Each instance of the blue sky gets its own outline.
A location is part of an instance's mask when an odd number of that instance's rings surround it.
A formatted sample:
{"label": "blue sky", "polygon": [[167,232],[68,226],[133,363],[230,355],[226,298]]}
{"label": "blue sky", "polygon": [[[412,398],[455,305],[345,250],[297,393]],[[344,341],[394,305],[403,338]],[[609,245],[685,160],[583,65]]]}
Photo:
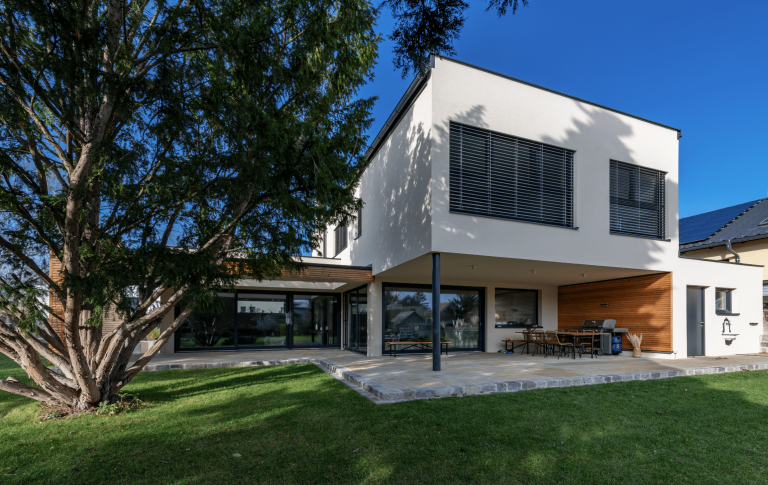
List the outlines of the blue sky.
{"label": "blue sky", "polygon": [[[499,20],[493,12],[484,12],[486,2],[477,2],[467,13],[467,20],[456,50],[455,58],[683,130],[680,142],[680,217],[684,217],[768,196],[768,148],[762,146],[768,132],[768,30],[764,23],[768,15],[768,1],[730,3],[709,1],[677,0],[668,2],[548,0],[530,0],[530,6]],[[379,96],[374,112],[376,120],[370,132],[372,140],[412,79],[403,80],[392,64],[392,42],[383,41],[374,81],[363,89],[362,96]],[[393,26],[389,13],[383,10],[377,29],[386,36]]]}

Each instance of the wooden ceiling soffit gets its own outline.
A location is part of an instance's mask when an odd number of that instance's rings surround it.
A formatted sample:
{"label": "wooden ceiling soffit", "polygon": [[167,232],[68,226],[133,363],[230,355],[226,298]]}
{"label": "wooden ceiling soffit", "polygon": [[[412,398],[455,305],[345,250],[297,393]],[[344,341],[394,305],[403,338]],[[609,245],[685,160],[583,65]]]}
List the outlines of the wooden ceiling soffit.
{"label": "wooden ceiling soffit", "polygon": [[299,272],[292,272],[288,270],[282,270],[281,280],[296,281],[329,282],[371,282],[375,281],[371,268],[367,268],[344,266],[331,266],[307,265],[304,269]]}

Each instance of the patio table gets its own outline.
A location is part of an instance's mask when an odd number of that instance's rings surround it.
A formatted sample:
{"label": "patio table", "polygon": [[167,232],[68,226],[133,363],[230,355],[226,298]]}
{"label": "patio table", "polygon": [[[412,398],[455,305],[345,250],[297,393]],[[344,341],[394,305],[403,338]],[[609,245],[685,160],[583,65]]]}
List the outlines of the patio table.
{"label": "patio table", "polygon": [[591,358],[594,358],[595,354],[594,349],[595,348],[594,341],[594,337],[602,334],[595,332],[575,332],[557,331],[556,333],[559,335],[568,336],[572,337],[574,346],[574,351],[572,354],[572,358],[575,359],[575,350],[578,344],[576,343],[581,339],[587,337],[592,338],[592,343],[590,347]]}

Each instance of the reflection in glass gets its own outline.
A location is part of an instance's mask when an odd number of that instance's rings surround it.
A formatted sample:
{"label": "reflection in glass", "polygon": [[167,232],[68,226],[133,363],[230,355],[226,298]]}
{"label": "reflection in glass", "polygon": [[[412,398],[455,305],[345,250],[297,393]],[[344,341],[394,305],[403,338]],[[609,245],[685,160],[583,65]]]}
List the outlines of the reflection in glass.
{"label": "reflection in glass", "polygon": [[238,348],[245,348],[259,346],[287,346],[288,330],[286,308],[286,295],[280,294],[250,294],[239,293],[237,298],[238,326]]}
{"label": "reflection in glass", "polygon": [[501,325],[517,327],[538,327],[538,294],[537,290],[515,290],[497,289],[495,295],[495,321],[497,325]]}
{"label": "reflection in glass", "polygon": [[177,331],[179,350],[199,348],[219,348],[234,347],[235,330],[234,317],[234,294],[219,293],[217,299],[207,308],[192,312]]}
{"label": "reflection in glass", "polygon": [[293,307],[292,322],[294,329],[293,346],[313,346],[326,345],[333,346],[338,345],[338,326],[336,325],[338,309],[338,297],[334,295],[295,295],[293,299]]}
{"label": "reflection in glass", "polygon": [[[432,341],[432,310],[431,301],[432,295],[430,289],[403,286],[401,287],[387,287],[384,293],[385,303],[385,341]],[[480,331],[481,319],[479,290],[471,290],[441,289],[440,317],[441,341],[450,341],[449,348],[460,349],[480,349]]]}
{"label": "reflection in glass", "polygon": [[360,289],[347,293],[347,348],[362,352],[367,352],[367,323],[368,319],[367,310],[367,288]]}

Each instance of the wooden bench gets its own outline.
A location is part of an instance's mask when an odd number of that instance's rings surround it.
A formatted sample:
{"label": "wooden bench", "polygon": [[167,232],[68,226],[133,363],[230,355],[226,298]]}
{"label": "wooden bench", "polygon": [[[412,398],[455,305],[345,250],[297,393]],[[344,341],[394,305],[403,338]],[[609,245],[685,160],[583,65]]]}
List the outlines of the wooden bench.
{"label": "wooden bench", "polygon": [[[413,348],[424,350],[433,350],[432,341],[421,342],[415,341],[389,341],[384,343],[389,346],[389,350],[390,356],[396,357],[398,349],[397,345],[406,345],[405,348],[400,349],[400,351],[407,350]],[[441,355],[443,352],[448,356],[448,344],[453,342],[440,342],[441,346]]]}
{"label": "wooden bench", "polygon": [[[524,346],[527,342],[526,340],[507,338],[502,340],[505,344],[505,350],[509,352],[509,344],[512,344],[512,352],[513,350],[513,353],[515,348]],[[520,345],[515,345],[515,344],[519,344]]]}

